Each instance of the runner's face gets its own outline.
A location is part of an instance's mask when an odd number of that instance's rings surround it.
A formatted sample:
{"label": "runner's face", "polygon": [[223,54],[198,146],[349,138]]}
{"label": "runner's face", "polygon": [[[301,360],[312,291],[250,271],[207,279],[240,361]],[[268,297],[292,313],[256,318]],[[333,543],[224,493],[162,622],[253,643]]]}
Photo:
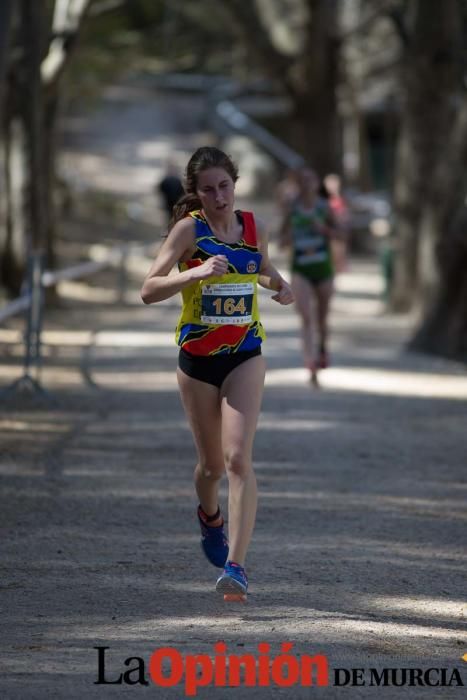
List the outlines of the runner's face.
{"label": "runner's face", "polygon": [[228,173],[222,168],[210,168],[199,173],[197,183],[197,194],[206,213],[217,216],[224,214],[230,215],[233,209],[234,199],[234,182]]}

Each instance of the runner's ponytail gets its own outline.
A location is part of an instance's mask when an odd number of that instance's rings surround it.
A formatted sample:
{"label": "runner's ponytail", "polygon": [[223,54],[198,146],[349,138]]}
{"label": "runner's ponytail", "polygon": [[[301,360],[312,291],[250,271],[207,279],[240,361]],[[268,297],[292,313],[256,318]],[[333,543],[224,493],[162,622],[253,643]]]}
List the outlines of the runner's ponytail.
{"label": "runner's ponytail", "polygon": [[194,193],[187,193],[180,198],[174,206],[172,212],[172,217],[169,226],[169,232],[177,222],[187,216],[190,212],[201,208],[202,206],[199,197]]}

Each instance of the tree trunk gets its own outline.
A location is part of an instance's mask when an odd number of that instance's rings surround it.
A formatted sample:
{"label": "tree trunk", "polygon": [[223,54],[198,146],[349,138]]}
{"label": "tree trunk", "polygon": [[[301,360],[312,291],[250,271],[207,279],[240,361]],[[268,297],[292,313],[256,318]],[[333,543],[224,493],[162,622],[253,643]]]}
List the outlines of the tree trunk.
{"label": "tree trunk", "polygon": [[12,81],[7,79],[8,73],[10,46],[10,34],[14,8],[12,0],[6,0],[0,4],[0,123],[1,127],[0,136],[0,279],[2,284],[13,297],[19,295],[23,273],[23,251],[18,251],[13,244],[12,218],[9,209],[9,192],[11,192],[11,180],[9,168],[9,164],[12,145],[10,137],[12,129],[10,100],[12,87]]}
{"label": "tree trunk", "polygon": [[28,164],[27,171],[27,205],[25,218],[31,250],[38,250],[44,247],[45,242],[46,216],[44,191],[45,187],[44,171],[43,108],[43,94],[40,70],[42,57],[41,36],[43,21],[41,3],[30,2],[30,0],[22,0],[22,43],[24,54],[21,112],[26,132]]}
{"label": "tree trunk", "polygon": [[43,128],[45,151],[45,155],[43,167],[44,172],[43,175],[45,183],[44,194],[47,213],[47,219],[45,223],[44,240],[44,246],[46,251],[47,265],[50,269],[55,269],[56,265],[56,252],[55,248],[56,228],[56,215],[54,201],[54,194],[56,187],[56,165],[57,143],[57,121],[59,109],[59,98],[55,84],[52,89],[48,91],[44,113],[44,121]]}
{"label": "tree trunk", "polygon": [[335,103],[335,85],[325,84],[320,91],[307,95],[296,95],[294,101],[294,109],[290,124],[289,141],[292,147],[302,155],[310,166],[317,171],[318,176],[323,177],[328,173],[341,170],[340,143],[337,116],[337,107]]}
{"label": "tree trunk", "polygon": [[403,300],[408,307],[418,300],[422,320],[410,344],[413,348],[467,361],[467,212],[465,207],[467,146],[467,99],[463,82],[464,67],[462,60],[464,42],[461,3],[456,0],[445,0],[442,4],[432,0],[417,1],[413,6],[415,10],[411,41],[406,56],[406,96],[397,186],[396,207],[399,247],[393,301]]}
{"label": "tree trunk", "polygon": [[21,120],[8,113],[3,130],[3,165],[5,186],[2,191],[2,216],[4,224],[0,232],[0,276],[2,284],[13,298],[20,294],[24,277],[27,252],[26,228],[24,221],[24,213],[26,208],[25,197],[26,143],[23,126]]}
{"label": "tree trunk", "polygon": [[417,279],[418,238],[419,230],[419,216],[423,193],[423,184],[417,163],[417,151],[414,144],[414,136],[412,128],[403,116],[396,154],[396,173],[394,187],[394,199],[396,242],[393,280],[391,288],[391,304],[392,310],[400,312],[409,310],[413,303],[414,285]]}
{"label": "tree trunk", "polygon": [[0,255],[0,263],[3,285],[14,295],[18,295],[21,289],[28,255],[33,249],[39,249],[44,245],[45,217],[43,163],[44,159],[42,126],[43,110],[41,80],[40,76],[42,11],[40,3],[23,0],[19,6],[19,36],[21,44],[21,58],[10,75],[8,101],[9,110],[4,119],[4,130],[5,226]]}
{"label": "tree trunk", "polygon": [[464,164],[467,160],[467,96],[459,106],[457,117],[450,130],[450,139],[443,158],[433,176],[434,194],[425,213],[424,219],[430,226],[431,240],[435,240],[435,254],[428,247],[429,265],[437,264],[435,275],[430,275],[428,265],[421,266],[421,282],[424,292],[423,319],[411,343],[413,348],[458,359],[467,363],[467,208],[465,204],[465,194],[467,190],[467,175]]}
{"label": "tree trunk", "polygon": [[[460,61],[462,41],[462,26],[459,0],[415,0],[410,7],[414,14],[409,18],[409,39],[405,48],[402,69],[403,94],[400,137],[397,151],[394,196],[396,245],[397,249],[391,299],[391,305],[394,310],[406,310],[422,301],[422,293],[433,274],[433,249],[440,232],[432,232],[438,217],[430,205],[433,200],[444,202],[447,198],[447,184],[439,181],[434,188],[433,175],[441,162],[446,156],[446,143],[450,137],[455,111],[454,98],[460,87]],[[432,286],[436,285],[436,279],[432,279]]]}
{"label": "tree trunk", "polygon": [[452,242],[443,265],[439,291],[427,312],[423,321],[410,344],[410,348],[457,359],[467,364],[467,216],[464,210],[464,217],[457,222],[457,244]]}
{"label": "tree trunk", "polygon": [[294,103],[294,110],[291,122],[292,128],[291,143],[301,153],[320,176],[336,170],[340,170],[341,154],[336,100],[338,73],[337,69],[339,46],[337,39],[337,0],[308,0],[309,20],[307,27],[305,48],[294,71],[294,75],[290,83],[290,95]]}
{"label": "tree trunk", "polygon": [[47,52],[43,52],[46,12],[45,3],[21,0],[16,7],[20,17],[19,52],[22,57],[12,71],[8,98],[9,112],[3,121],[5,186],[3,190],[2,206],[5,225],[0,231],[0,268],[3,283],[13,295],[19,292],[27,255],[32,249],[45,249],[48,254],[48,264],[53,265],[55,257],[55,237],[53,193],[55,184],[56,128],[59,94],[59,81],[69,57],[82,21],[89,7],[89,0],[55,0],[52,34],[53,38]]}
{"label": "tree trunk", "polygon": [[230,12],[233,23],[239,27],[242,41],[260,69],[275,82],[280,83],[293,104],[293,111],[290,121],[289,144],[297,150],[321,176],[340,167],[340,143],[337,119],[336,91],[337,85],[338,43],[337,38],[337,10],[338,0],[305,0],[309,17],[305,31],[305,42],[300,54],[292,56],[278,50],[274,44],[272,26],[266,24],[255,2],[246,2],[242,0],[229,0],[224,7]]}
{"label": "tree trunk", "polygon": [[[81,24],[89,10],[90,5],[89,0],[56,0],[52,31],[58,35],[51,44],[41,67],[43,94],[42,132],[44,147],[43,173],[44,185],[44,208],[45,212],[43,237],[44,247],[47,257],[47,266],[54,270],[56,261],[56,215],[54,201],[54,195],[56,183],[57,125],[60,109],[60,81],[64,70],[77,44],[77,38]],[[54,290],[49,289],[48,295],[53,298]]]}

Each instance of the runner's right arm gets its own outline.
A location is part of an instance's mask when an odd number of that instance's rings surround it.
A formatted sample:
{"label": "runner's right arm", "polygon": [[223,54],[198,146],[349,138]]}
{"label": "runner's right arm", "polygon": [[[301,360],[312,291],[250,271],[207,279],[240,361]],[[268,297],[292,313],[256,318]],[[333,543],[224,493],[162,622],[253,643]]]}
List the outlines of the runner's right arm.
{"label": "runner's right arm", "polygon": [[214,276],[221,276],[227,272],[227,260],[225,256],[219,255],[211,257],[202,264],[181,272],[169,274],[176,263],[184,259],[189,259],[194,251],[194,223],[192,219],[186,217],[175,224],[162,246],[145,279],[141,292],[141,298],[145,304],[152,304],[170,298],[186,287],[197,281]]}

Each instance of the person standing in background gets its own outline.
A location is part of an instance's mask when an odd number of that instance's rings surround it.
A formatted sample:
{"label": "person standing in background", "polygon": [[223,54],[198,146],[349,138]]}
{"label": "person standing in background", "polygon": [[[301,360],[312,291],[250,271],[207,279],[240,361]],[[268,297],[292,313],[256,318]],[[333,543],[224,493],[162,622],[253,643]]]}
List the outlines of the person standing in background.
{"label": "person standing in background", "polygon": [[171,220],[173,213],[173,208],[177,202],[185,193],[182,182],[178,174],[178,171],[175,164],[170,160],[167,164],[166,172],[162,180],[157,183],[155,188],[156,192],[161,196],[167,217],[167,223]]}

